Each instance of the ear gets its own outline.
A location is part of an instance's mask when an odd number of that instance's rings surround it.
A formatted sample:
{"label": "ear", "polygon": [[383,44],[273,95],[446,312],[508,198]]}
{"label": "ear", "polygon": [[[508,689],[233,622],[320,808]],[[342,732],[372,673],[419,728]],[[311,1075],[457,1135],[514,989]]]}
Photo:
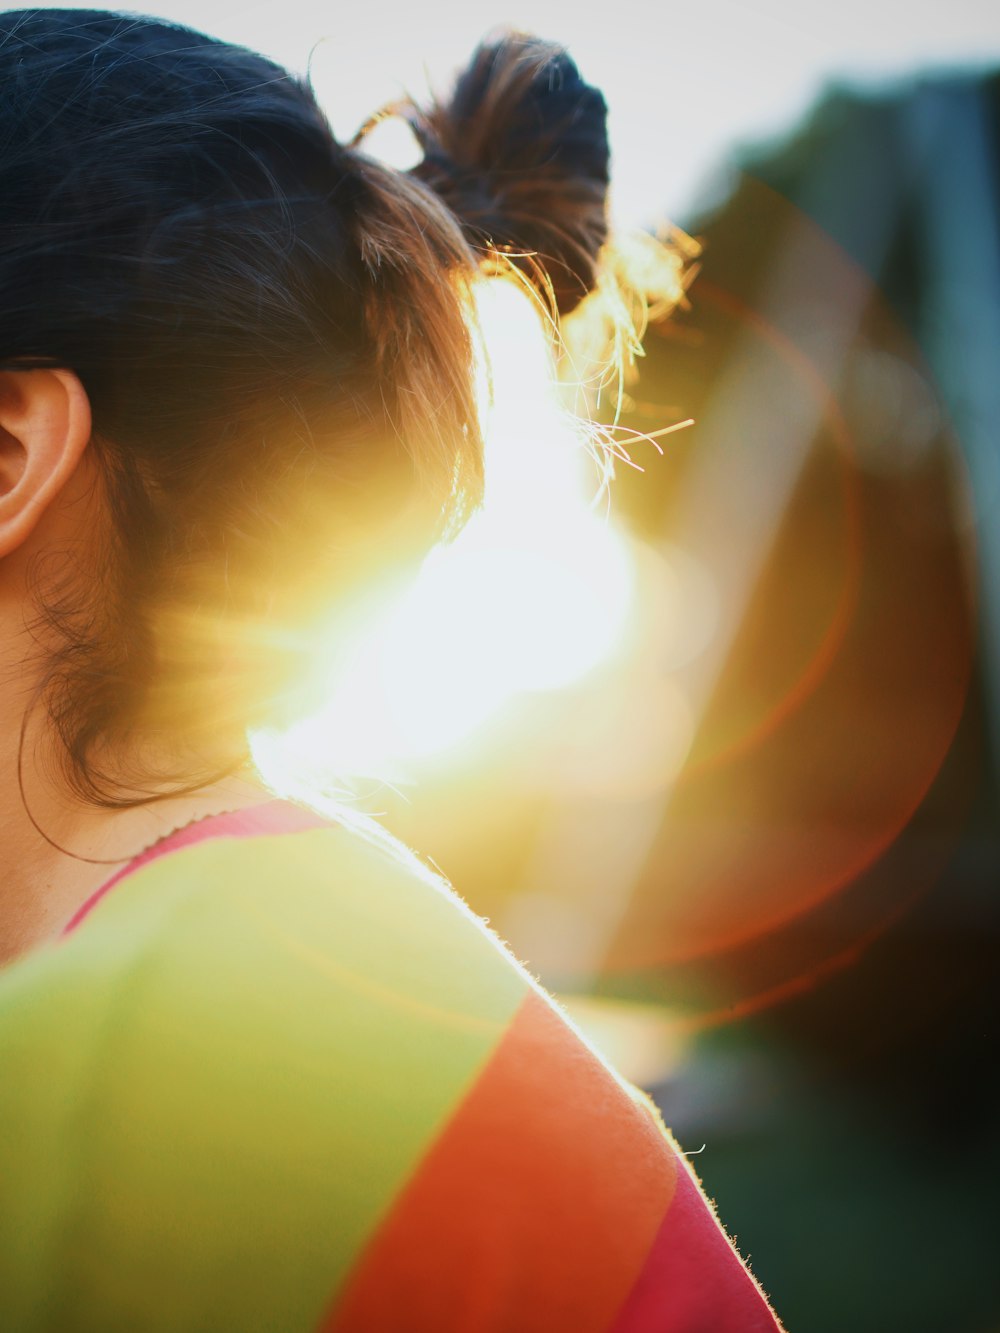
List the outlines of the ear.
{"label": "ear", "polygon": [[0,372],[0,559],[24,544],[48,506],[53,502],[74,472],[89,441],[91,432],[90,400],[76,375],[64,369],[40,369]]}

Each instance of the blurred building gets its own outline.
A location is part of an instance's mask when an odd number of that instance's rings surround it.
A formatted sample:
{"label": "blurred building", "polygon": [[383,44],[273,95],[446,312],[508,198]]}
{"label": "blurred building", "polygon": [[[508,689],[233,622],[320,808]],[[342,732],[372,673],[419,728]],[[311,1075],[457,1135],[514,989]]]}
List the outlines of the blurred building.
{"label": "blurred building", "polygon": [[[732,591],[744,579],[727,654],[643,875],[615,942],[622,961],[653,946],[669,952],[691,918],[672,898],[696,897],[716,926],[731,920],[730,895],[764,904],[794,894],[763,928],[657,969],[649,957],[630,985],[681,1003],[707,992],[718,1016],[766,1002],[755,1020],[718,1031],[705,1048],[702,1082],[682,1076],[659,1089],[667,1116],[709,1147],[698,1163],[791,1329],[961,1332],[998,1327],[1000,1308],[990,1196],[998,1165],[997,1084],[1000,917],[1000,205],[1000,78],[928,77],[877,96],[833,91],[794,136],[743,161],[724,203],[684,223],[706,242],[691,311],[657,332],[632,405],[635,425],[671,411],[696,417],[699,427],[670,447],[672,466],[622,478],[619,495],[648,533],[680,543]],[[627,966],[604,982],[622,989]]]}

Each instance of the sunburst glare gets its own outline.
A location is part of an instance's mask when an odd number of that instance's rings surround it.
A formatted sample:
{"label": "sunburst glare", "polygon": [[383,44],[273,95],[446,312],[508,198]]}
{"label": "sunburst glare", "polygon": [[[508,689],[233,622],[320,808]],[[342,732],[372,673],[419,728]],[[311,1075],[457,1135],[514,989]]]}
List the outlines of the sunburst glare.
{"label": "sunburst glare", "polygon": [[479,284],[477,304],[484,351],[481,374],[486,443],[486,495],[484,505],[452,544],[435,548],[406,589],[355,617],[348,635],[341,614],[319,638],[315,658],[321,684],[312,694],[323,701],[288,729],[254,737],[255,760],[273,786],[288,789],[294,773],[401,780],[412,764],[432,762],[473,739],[521,694],[564,688],[623,650],[631,603],[634,571],[629,543],[594,497],[601,493],[601,465],[558,398],[547,337],[537,307],[514,282],[492,279]]}

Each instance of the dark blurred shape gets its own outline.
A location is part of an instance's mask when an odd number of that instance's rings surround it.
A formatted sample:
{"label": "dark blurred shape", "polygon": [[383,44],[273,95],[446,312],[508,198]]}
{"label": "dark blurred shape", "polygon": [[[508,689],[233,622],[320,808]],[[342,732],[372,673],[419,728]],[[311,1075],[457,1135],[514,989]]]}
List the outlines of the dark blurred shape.
{"label": "dark blurred shape", "polygon": [[[715,483],[706,544],[730,539],[760,564],[682,775],[609,954],[603,986],[612,995],[660,996],[716,1030],[677,1081],[658,1090],[667,1117],[694,1145],[711,1140],[698,1166],[790,1329],[965,1333],[999,1326],[1000,1305],[990,1187],[997,1170],[1000,895],[1000,287],[1000,78],[947,75],[873,95],[833,92],[789,142],[745,161],[730,198],[709,216],[681,221],[706,242],[692,310],[652,339],[629,424],[651,428],[674,413],[698,418],[700,428],[670,446],[671,466],[621,478],[619,496],[652,538],[691,541],[692,476]],[[768,486],[785,496],[769,535],[746,512],[768,513]],[[753,1078],[719,1080],[719,1064],[754,1067]]]}

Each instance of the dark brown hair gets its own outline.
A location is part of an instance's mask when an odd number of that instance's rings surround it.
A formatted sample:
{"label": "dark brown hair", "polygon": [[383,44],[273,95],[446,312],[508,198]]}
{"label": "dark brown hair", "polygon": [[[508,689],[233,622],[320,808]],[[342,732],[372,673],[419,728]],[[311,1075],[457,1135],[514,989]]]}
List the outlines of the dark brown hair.
{"label": "dark brown hair", "polygon": [[[335,140],[309,86],[259,55],[159,20],[89,11],[25,10],[0,14],[0,366],[72,368],[91,397],[95,451],[112,520],[111,536],[92,567],[39,568],[37,635],[46,655],[42,696],[62,740],[70,782],[87,799],[117,805],[148,797],[167,783],[195,786],[245,759],[246,728],[265,719],[310,648],[302,627],[319,607],[380,567],[391,567],[459,527],[482,493],[482,448],[474,385],[469,286],[481,267],[516,262],[562,314],[572,309],[591,286],[606,227],[607,147],[604,104],[560,47],[512,35],[482,47],[448,99],[426,111],[405,107],[426,154],[412,174],[396,173]],[[143,767],[149,748],[176,757],[168,769]]]}

